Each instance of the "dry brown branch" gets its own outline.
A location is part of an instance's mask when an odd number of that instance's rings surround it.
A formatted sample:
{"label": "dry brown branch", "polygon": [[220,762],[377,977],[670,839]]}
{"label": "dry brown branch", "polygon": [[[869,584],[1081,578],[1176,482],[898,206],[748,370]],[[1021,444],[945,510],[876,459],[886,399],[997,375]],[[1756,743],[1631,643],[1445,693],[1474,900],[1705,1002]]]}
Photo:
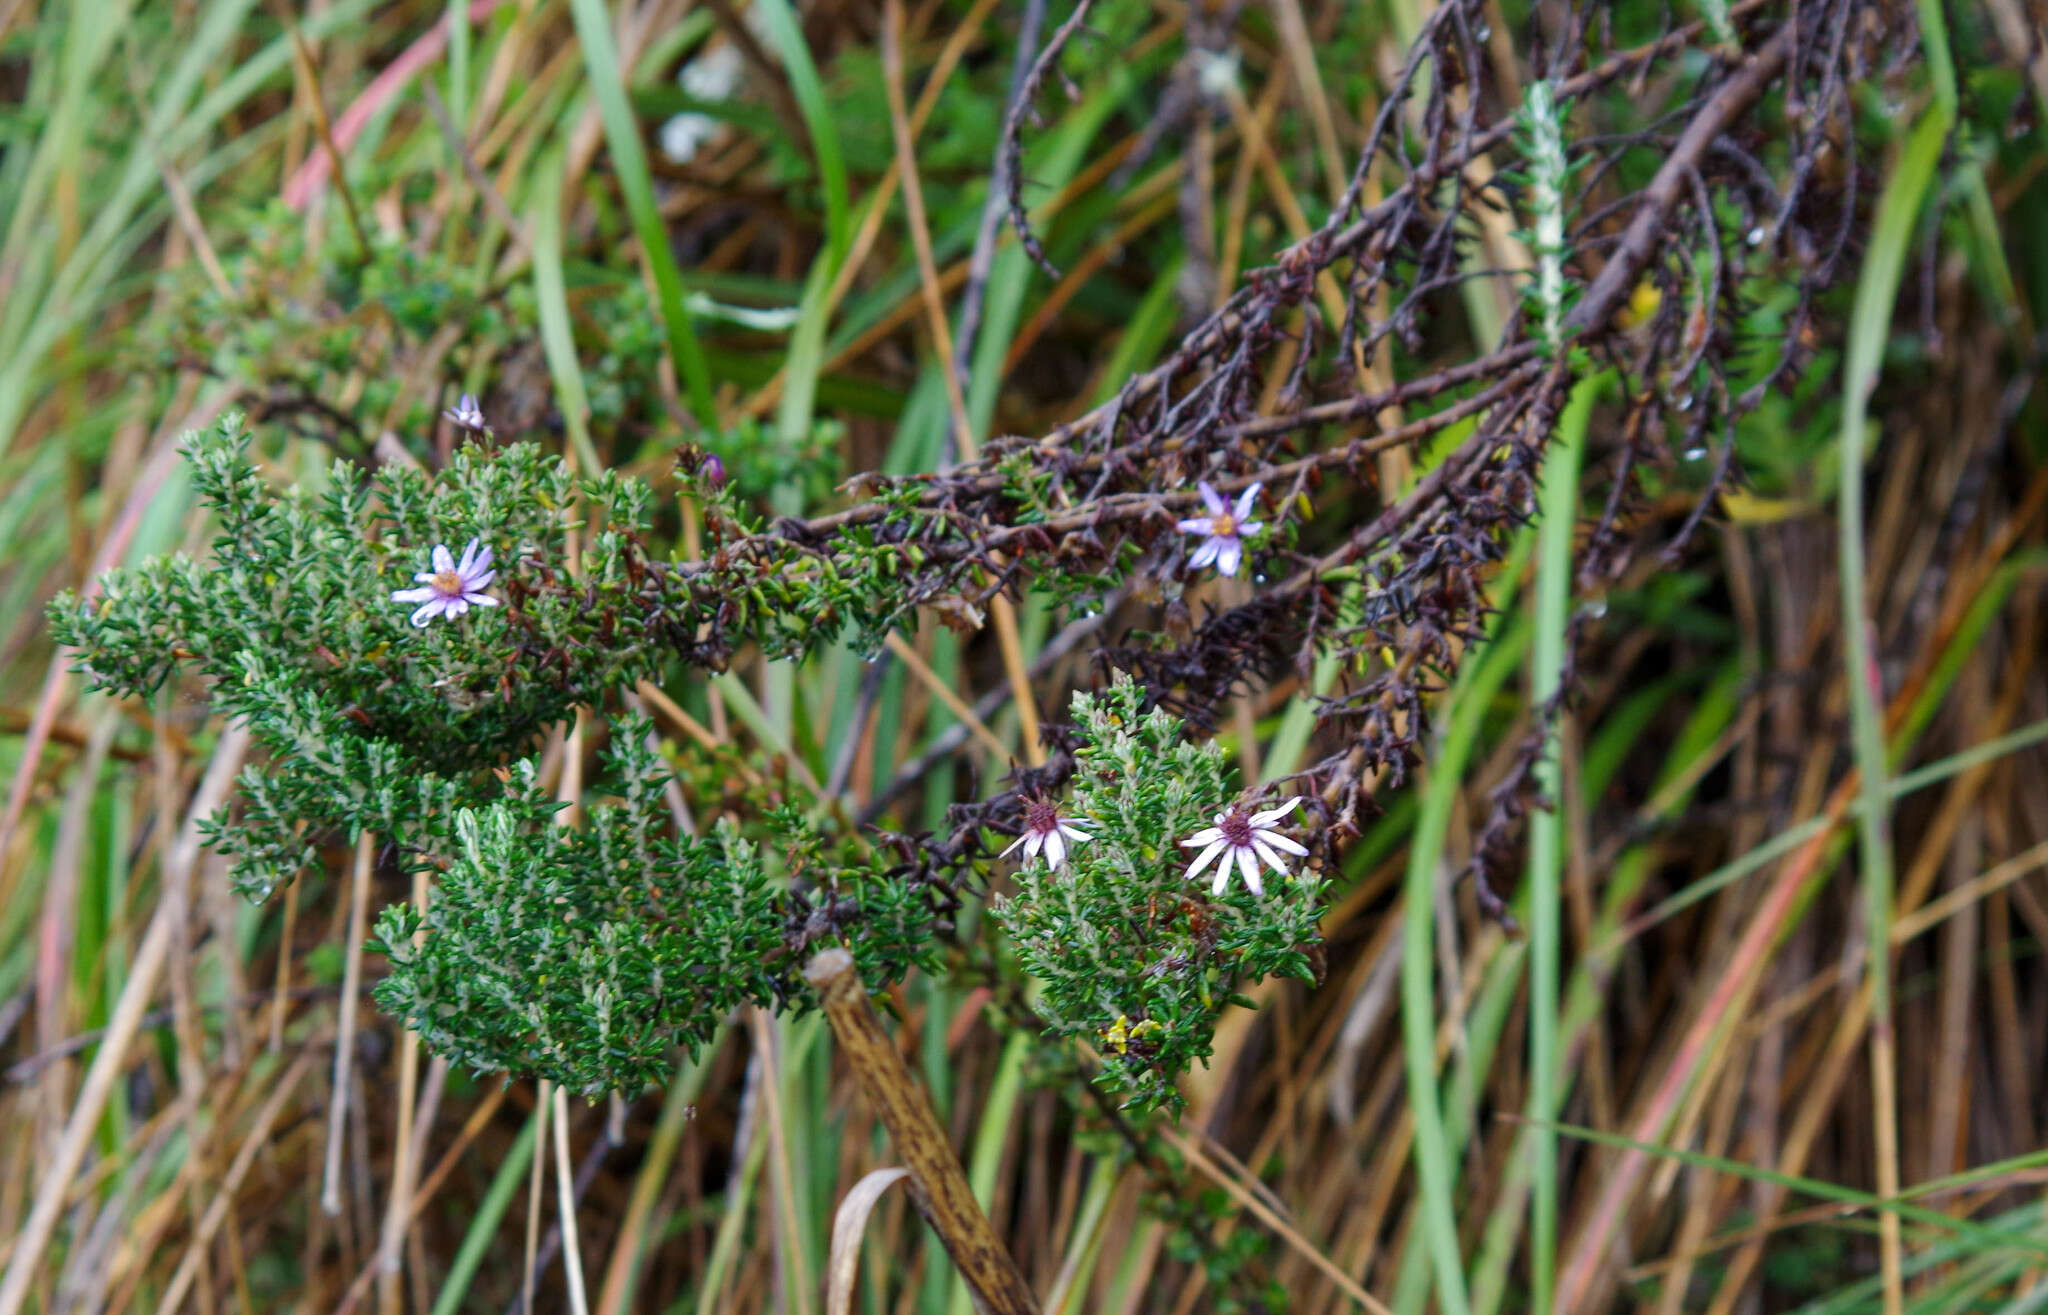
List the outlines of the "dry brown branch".
{"label": "dry brown branch", "polygon": [[974,1295],[978,1309],[989,1315],[1037,1315],[1038,1305],[1016,1265],[975,1198],[963,1169],[931,1107],[879,1020],[847,952],[836,947],[817,954],[805,970],[806,979],[818,993],[833,1034],[862,1091],[890,1133],[891,1143],[909,1168],[912,1199],[939,1236]]}

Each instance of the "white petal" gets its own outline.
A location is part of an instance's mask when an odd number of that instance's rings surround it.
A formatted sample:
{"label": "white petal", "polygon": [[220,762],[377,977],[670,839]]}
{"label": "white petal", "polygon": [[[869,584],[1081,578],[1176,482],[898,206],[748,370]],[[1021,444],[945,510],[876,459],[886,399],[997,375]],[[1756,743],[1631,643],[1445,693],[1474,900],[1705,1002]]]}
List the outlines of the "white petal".
{"label": "white petal", "polygon": [[1208,517],[1195,517],[1179,520],[1176,527],[1183,533],[1206,535],[1212,533],[1214,521]]}
{"label": "white petal", "polygon": [[1255,838],[1277,849],[1299,856],[1307,857],[1308,849],[1288,837],[1271,831],[1261,830],[1255,833]]}
{"label": "white petal", "polygon": [[[1225,841],[1218,839],[1201,852],[1184,874],[1184,880],[1193,880],[1218,854],[1223,853],[1227,846]],[[1224,872],[1224,879],[1227,880],[1228,859],[1226,857],[1219,871]]]}
{"label": "white petal", "polygon": [[1242,491],[1233,509],[1235,518],[1242,521],[1253,510],[1257,497],[1263,486],[1262,483],[1255,483]]}
{"label": "white petal", "polygon": [[998,858],[1006,858],[1029,839],[1029,832],[1015,838],[1012,843],[999,853]]}
{"label": "white petal", "polygon": [[1237,521],[1236,532],[1240,538],[1247,538],[1255,535],[1263,530],[1263,522],[1255,520]]}
{"label": "white petal", "polygon": [[1227,854],[1217,867],[1214,879],[1211,885],[1212,896],[1222,896],[1227,888],[1231,871],[1231,859]]}
{"label": "white petal", "polygon": [[1199,569],[1213,563],[1226,540],[1218,537],[1210,537],[1201,544],[1189,560],[1189,569]]}
{"label": "white petal", "polygon": [[480,592],[471,592],[464,595],[463,601],[467,604],[471,604],[495,607],[499,605],[499,600]]}
{"label": "white petal", "polygon": [[1180,843],[1184,847],[1195,847],[1211,844],[1221,839],[1221,832],[1219,828],[1213,826],[1202,830]]}
{"label": "white petal", "polygon": [[1257,861],[1250,847],[1246,846],[1235,850],[1235,856],[1246,884],[1254,895],[1263,895],[1263,887]]}
{"label": "white petal", "polygon": [[1255,813],[1249,818],[1253,827],[1265,827],[1269,826],[1296,808],[1300,800],[1300,796],[1294,796],[1274,808]]}
{"label": "white petal", "polygon": [[466,588],[471,591],[480,590],[490,585],[494,580],[497,573],[493,570],[486,570],[466,577]]}
{"label": "white petal", "polygon": [[448,572],[455,569],[454,560],[448,548],[444,545],[436,545],[432,552],[432,561],[436,572]]}
{"label": "white petal", "polygon": [[416,627],[423,627],[431,620],[441,614],[446,605],[445,600],[437,599],[426,603],[411,614],[410,623]]}
{"label": "white petal", "polygon": [[436,577],[437,573],[433,571],[415,573],[414,578],[416,582],[424,584],[433,581]]}
{"label": "white petal", "polygon": [[1044,836],[1044,848],[1049,866],[1056,870],[1064,866],[1066,855],[1065,839],[1056,828]]}
{"label": "white petal", "polygon": [[1288,865],[1280,855],[1265,842],[1271,838],[1254,835],[1252,847],[1261,861],[1278,873],[1285,874],[1289,871]]}
{"label": "white petal", "polygon": [[1024,861],[1028,863],[1039,855],[1045,847],[1046,838],[1043,833],[1033,831],[1027,833],[1024,845]]}
{"label": "white petal", "polygon": [[428,602],[442,596],[439,591],[431,587],[423,587],[412,589],[394,591],[391,596],[391,601],[418,603]]}
{"label": "white petal", "polygon": [[1229,510],[1229,505],[1207,480],[1198,482],[1198,491],[1213,515],[1226,515]]}
{"label": "white petal", "polygon": [[483,547],[477,556],[473,564],[473,569],[481,571],[490,568],[494,560],[494,551],[488,547]]}
{"label": "white petal", "polygon": [[462,597],[452,597],[443,602],[444,613],[452,617],[464,614],[469,608],[469,603]]}
{"label": "white petal", "polygon": [[1062,821],[1057,824],[1059,829],[1068,839],[1078,842],[1086,841],[1093,838],[1089,833],[1070,823]]}
{"label": "white petal", "polygon": [[1224,576],[1235,576],[1242,559],[1242,546],[1238,539],[1233,537],[1227,541],[1211,540],[1225,544],[1217,555],[1217,570]]}
{"label": "white petal", "polygon": [[479,547],[479,540],[472,538],[467,544],[459,561],[457,570],[466,577],[472,570]]}

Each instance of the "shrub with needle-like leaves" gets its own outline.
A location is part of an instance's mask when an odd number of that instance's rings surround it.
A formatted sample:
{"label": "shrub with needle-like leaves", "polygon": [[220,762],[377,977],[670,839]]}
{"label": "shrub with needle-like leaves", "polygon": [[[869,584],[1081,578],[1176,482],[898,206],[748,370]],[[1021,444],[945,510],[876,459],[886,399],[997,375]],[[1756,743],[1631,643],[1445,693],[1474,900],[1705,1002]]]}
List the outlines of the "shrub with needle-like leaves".
{"label": "shrub with needle-like leaves", "polygon": [[1147,712],[1142,687],[1122,678],[1100,694],[1076,693],[1072,713],[1083,740],[1075,755],[1071,816],[1092,835],[1089,843],[1070,849],[1063,871],[1028,863],[997,915],[1017,944],[1023,964],[1042,989],[1036,1006],[1054,1033],[1092,1046],[1102,1059],[1096,1081],[1134,1110],[1177,1109],[1181,1100],[1174,1081],[1209,1054],[1216,1020],[1229,1004],[1247,1004],[1239,988],[1273,974],[1313,980],[1312,957],[1325,880],[1307,864],[1266,878],[1262,894],[1236,880],[1213,892],[1209,881],[1187,880],[1190,852],[1178,843],[1207,824],[1230,799],[1221,749],[1212,741],[1192,741],[1178,718],[1156,708]]}
{"label": "shrub with needle-like leaves", "polygon": [[[265,753],[241,774],[239,797],[207,824],[241,891],[259,900],[320,862],[322,849],[368,832],[397,867],[433,876],[430,903],[387,909],[376,932],[392,967],[376,996],[442,1054],[480,1070],[540,1075],[587,1094],[636,1090],[672,1070],[675,1049],[699,1045],[737,1004],[782,1005],[798,994],[800,962],[822,940],[846,943],[872,986],[930,958],[937,919],[928,888],[856,845],[822,834],[805,811],[783,806],[722,822],[708,840],[686,834],[664,797],[670,778],[644,717],[616,712],[623,692],[672,650],[695,599],[672,590],[669,607],[645,606],[648,487],[614,474],[585,479],[531,445],[463,449],[437,478],[389,464],[359,482],[338,471],[323,491],[275,490],[254,461],[238,417],[188,442],[196,489],[222,525],[209,561],[173,555],[105,575],[94,598],[64,597],[53,606],[54,629],[96,687],[125,696],[151,696],[187,668],[204,677],[217,708],[249,726]],[[609,731],[607,787],[617,800],[594,803],[584,825],[563,826],[539,776],[546,734],[582,711],[594,735]],[[490,589],[493,603],[414,622],[410,585],[446,543],[472,544],[461,593]]]}

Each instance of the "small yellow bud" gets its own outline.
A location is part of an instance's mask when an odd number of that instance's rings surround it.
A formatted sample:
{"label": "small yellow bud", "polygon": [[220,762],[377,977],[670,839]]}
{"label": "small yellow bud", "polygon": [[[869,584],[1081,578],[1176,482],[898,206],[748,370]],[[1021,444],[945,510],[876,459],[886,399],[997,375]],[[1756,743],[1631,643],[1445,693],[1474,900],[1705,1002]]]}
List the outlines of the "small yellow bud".
{"label": "small yellow bud", "polygon": [[1627,327],[1635,327],[1645,322],[1655,314],[1661,303],[1661,293],[1653,281],[1646,278],[1638,282],[1630,297],[1624,312],[1624,321]]}

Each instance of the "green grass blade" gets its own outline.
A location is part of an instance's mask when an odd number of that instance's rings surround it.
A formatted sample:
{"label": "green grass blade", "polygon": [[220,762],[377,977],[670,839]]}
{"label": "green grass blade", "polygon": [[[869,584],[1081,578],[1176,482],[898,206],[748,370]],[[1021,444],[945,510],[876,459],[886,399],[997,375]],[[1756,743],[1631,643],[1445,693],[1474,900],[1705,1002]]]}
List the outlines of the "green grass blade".
{"label": "green grass blade", "polygon": [[2048,1305],[2048,1280],[2037,1283],[2022,1296],[2000,1308],[1998,1315],[2030,1315]]}
{"label": "green grass blade", "polygon": [[[1865,604],[1864,477],[1868,399],[1880,371],[1900,275],[1952,120],[1953,74],[1942,99],[1916,126],[1881,196],[1873,238],[1857,285],[1846,352],[1844,417],[1839,436],[1839,576],[1845,632],[1844,660],[1859,781],[1858,831],[1873,1025],[1871,1056],[1878,1181],[1881,1188],[1896,1188],[1898,1175],[1897,1076],[1889,1032],[1893,1015],[1890,930],[1894,892],[1887,782],[1889,770],[1873,629]],[[1901,1297],[1898,1221],[1888,1218],[1882,1226],[1887,1311],[1897,1311]]]}
{"label": "green grass blade", "polygon": [[[1913,1203],[1909,1198],[1918,1188],[1893,1199],[1812,1178],[1796,1176],[1718,1156],[1640,1141],[1625,1136],[1568,1124],[1557,1124],[1554,1131],[1598,1145],[1634,1150],[1681,1163],[1780,1187],[1818,1200],[1886,1213],[1974,1242],[1981,1249],[2010,1251],[2037,1257],[2048,1257],[2048,1240],[2032,1233],[1994,1227]],[[2048,1163],[2048,1150],[2000,1162],[2001,1173]]]}
{"label": "green grass blade", "polygon": [[[1459,1165],[1480,1122],[1480,1095],[1495,1059],[1505,1025],[1519,996],[1527,949],[1523,942],[1494,940],[1495,950],[1466,1018],[1450,1080],[1444,1133],[1450,1153],[1454,1187],[1459,1178]],[[1429,1282],[1429,1255],[1412,1233],[1402,1256],[1393,1309],[1396,1315],[1422,1315]]]}
{"label": "green grass blade", "polygon": [[448,0],[445,20],[449,29],[448,56],[448,88],[446,99],[452,121],[463,131],[467,130],[469,71],[472,43],[472,32],[468,16],[469,0]]}
{"label": "green grass blade", "polygon": [[1527,627],[1518,621],[1463,669],[1448,698],[1449,722],[1432,762],[1411,844],[1404,883],[1401,980],[1401,1021],[1411,1112],[1415,1124],[1414,1155],[1421,1187],[1420,1228],[1431,1260],[1440,1310],[1446,1315],[1467,1315],[1468,1305],[1453,1202],[1454,1168],[1443,1116],[1435,1056],[1434,907],[1438,869],[1464,770],[1476,751],[1485,712],[1518,662],[1528,641]]}
{"label": "green grass blade", "polygon": [[571,447],[582,474],[590,477],[602,472],[588,429],[588,406],[581,368],[577,357],[567,302],[562,260],[561,187],[564,159],[559,156],[542,162],[539,172],[540,183],[532,210],[533,254],[537,308],[544,352],[556,388]]}
{"label": "green grass blade", "polygon": [[[1021,1092],[1024,1070],[1034,1048],[1036,1038],[1022,1030],[1013,1033],[1004,1047],[994,1079],[984,1103],[968,1165],[970,1187],[984,1211],[992,1209],[1005,1146],[1015,1131],[1016,1106]],[[952,1315],[970,1315],[972,1301],[965,1280],[954,1271],[948,1308]],[[1105,1162],[1097,1161],[1096,1176],[1098,1184],[1114,1177],[1113,1169]]]}
{"label": "green grass blade", "polygon": [[1177,256],[1166,263],[1129,318],[1103,370],[1096,390],[1090,401],[1091,406],[1107,403],[1146,363],[1157,359],[1176,323],[1181,310],[1177,293],[1185,258]]}
{"label": "green grass blade", "polygon": [[[649,1211],[666,1183],[668,1173],[687,1126],[694,1120],[695,1107],[710,1073],[712,1059],[726,1038],[723,1031],[704,1046],[698,1058],[684,1060],[674,1081],[670,1084],[632,1189],[634,1203]],[[624,1258],[618,1310],[635,1310],[634,1300],[651,1242],[660,1236],[662,1220],[650,1217],[648,1226],[639,1234],[634,1252]]]}
{"label": "green grass blade", "polygon": [[633,224],[643,248],[660,300],[671,359],[685,384],[692,413],[708,429],[717,422],[709,369],[693,328],[665,222],[656,203],[649,166],[628,95],[628,80],[620,63],[603,0],[569,0],[575,26],[610,151]]}
{"label": "green grass blade", "polygon": [[1936,109],[1946,126],[1955,120],[1959,102],[1957,79],[1952,57],[1947,24],[1942,0],[1917,0],[1922,44],[1936,89]]}
{"label": "green grass blade", "polygon": [[[1816,817],[1793,826],[1667,898],[1631,924],[1636,933],[1685,909],[1792,851],[1828,826],[1828,818]],[[1892,801],[1939,783],[1980,764],[2048,740],[2048,720],[2043,720],[1901,775],[1887,782],[1887,795]],[[1605,946],[1603,953],[1615,947]]]}
{"label": "green grass blade", "polygon": [[[1572,551],[1578,504],[1580,467],[1593,407],[1613,378],[1606,373],[1575,385],[1543,461],[1540,500],[1530,701],[1536,714],[1562,696],[1574,568]],[[1562,783],[1557,722],[1552,721],[1535,773],[1535,784],[1551,806],[1532,809],[1529,820],[1527,890],[1530,957],[1530,1087],[1526,1106],[1533,1121],[1554,1119],[1559,1058],[1559,988],[1562,956],[1561,871],[1563,856]],[[1531,1250],[1532,1311],[1547,1315],[1552,1306],[1558,1205],[1556,1136],[1545,1129],[1532,1139]]]}
{"label": "green grass blade", "polygon": [[[1524,1126],[1511,1149],[1473,1268],[1472,1298],[1475,1315],[1493,1315],[1502,1309],[1535,1159],[1529,1149],[1537,1130]],[[1657,782],[1658,790],[1671,781],[1693,777],[1696,763],[1716,752],[1721,735],[1739,711],[1742,674],[1738,663],[1731,659],[1711,678],[1680,732]],[[1574,968],[1563,1011],[1564,1047],[1572,1045],[1605,1005],[1599,981],[1612,969],[1610,959],[1583,955]],[[1597,766],[1602,756],[1613,756],[1607,742],[1638,740],[1640,710],[1626,706],[1603,722],[1582,760],[1582,782],[1588,798],[1598,797],[1604,787],[1606,770]],[[1613,928],[1650,871],[1647,848],[1638,846],[1624,855],[1607,884],[1597,926],[1603,930]],[[1574,1076],[1568,1071],[1559,1074],[1552,1098],[1552,1107],[1562,1107]],[[1692,793],[1689,788],[1664,801],[1662,816],[1676,816]]]}
{"label": "green grass blade", "polygon": [[534,1150],[539,1117],[537,1108],[512,1144],[478,1206],[437,1295],[430,1315],[454,1315],[461,1309],[469,1289],[514,1195],[523,1185]]}
{"label": "green grass blade", "polygon": [[[757,10],[767,29],[768,37],[781,59],[810,138],[823,188],[826,219],[828,263],[836,269],[847,253],[851,234],[847,173],[836,122],[815,63],[805,41],[798,16],[787,0],[757,0]],[[599,0],[577,0],[595,6]]]}

